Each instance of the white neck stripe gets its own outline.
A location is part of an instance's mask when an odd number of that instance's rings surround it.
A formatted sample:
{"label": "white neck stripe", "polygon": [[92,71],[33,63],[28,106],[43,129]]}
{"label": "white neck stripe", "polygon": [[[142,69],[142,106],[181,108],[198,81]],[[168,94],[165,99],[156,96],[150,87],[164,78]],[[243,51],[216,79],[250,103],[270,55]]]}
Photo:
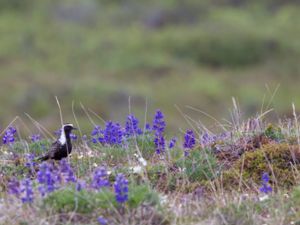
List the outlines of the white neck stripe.
{"label": "white neck stripe", "polygon": [[64,130],[62,130],[61,133],[59,140],[59,141],[63,146],[66,142],[66,136]]}

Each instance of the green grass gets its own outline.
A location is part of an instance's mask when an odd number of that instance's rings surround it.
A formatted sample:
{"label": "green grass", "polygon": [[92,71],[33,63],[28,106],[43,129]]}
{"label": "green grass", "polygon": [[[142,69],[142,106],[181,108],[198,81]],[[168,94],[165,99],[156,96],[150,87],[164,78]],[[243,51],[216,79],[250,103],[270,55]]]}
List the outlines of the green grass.
{"label": "green grass", "polygon": [[[299,181],[299,161],[293,161],[291,153],[293,149],[298,149],[296,128],[297,122],[268,125],[265,120],[260,120],[260,128],[245,130],[246,122],[241,121],[233,127],[228,128],[230,135],[203,148],[199,144],[189,151],[189,155],[185,158],[180,138],[175,148],[171,149],[167,147],[165,154],[157,155],[153,143],[153,137],[149,132],[144,136],[129,139],[126,146],[109,146],[78,140],[74,144],[74,149],[69,161],[78,180],[87,184],[80,192],[75,189],[75,184],[66,183],[64,179],[56,190],[42,198],[38,190],[39,185],[36,180],[38,165],[30,172],[24,165],[26,161],[25,153],[31,152],[39,155],[43,153],[50,140],[45,140],[35,143],[31,143],[24,139],[18,141],[11,145],[0,145],[0,176],[1,180],[0,191],[1,205],[0,203],[1,222],[11,224],[36,224],[42,221],[54,224],[97,224],[97,218],[101,216],[116,224],[241,224],[245,225],[256,224],[285,224],[296,223],[300,222],[299,207],[300,196]],[[34,187],[34,202],[20,206],[20,200],[7,193],[7,185],[12,176],[20,180],[28,176],[32,179]],[[128,202],[121,204],[116,202],[114,192],[114,182],[118,173],[123,173],[129,181],[129,189]],[[105,166],[109,172],[108,178],[111,185],[97,190],[93,189],[91,185],[94,169],[100,166]],[[268,183],[273,189],[272,193],[266,195],[260,192],[262,172],[268,172],[270,179]],[[141,153],[148,165],[141,165],[136,155]],[[257,144],[255,140],[262,135],[265,139]],[[285,179],[293,180],[288,186],[284,184]],[[28,214],[26,218],[17,215]],[[283,173],[278,173],[278,169],[282,169]],[[300,157],[295,151],[296,159]],[[195,127],[201,125],[194,122]],[[139,168],[138,172],[133,170]],[[60,177],[65,176],[60,173]]]}
{"label": "green grass", "polygon": [[[132,108],[142,119],[145,109],[145,102],[148,98],[148,109],[162,108],[169,116],[171,127],[185,126],[184,122],[176,123],[181,116],[174,108],[174,103],[182,107],[189,105],[199,108],[217,117],[227,114],[231,96],[239,96],[239,101],[249,114],[256,112],[262,104],[263,95],[269,100],[276,86],[282,84],[273,101],[273,105],[281,115],[290,108],[290,98],[299,106],[299,99],[295,97],[298,89],[300,48],[299,44],[300,32],[298,28],[299,6],[287,4],[280,7],[275,11],[269,9],[270,2],[245,4],[240,9],[228,3],[218,5],[207,2],[187,1],[184,5],[175,0],[165,2],[155,1],[150,5],[146,2],[129,1],[130,6],[127,10],[120,2],[78,2],[73,5],[67,1],[53,3],[49,1],[37,2],[28,0],[23,5],[1,1],[4,5],[0,14],[0,52],[1,78],[0,103],[4,106],[0,110],[0,124],[8,124],[16,114],[24,117],[24,111],[54,130],[58,116],[54,95],[59,97],[66,120],[72,121],[72,101],[75,101],[75,111],[84,130],[89,127],[79,103],[83,104],[105,118],[121,119],[128,110],[128,99],[130,95]],[[148,18],[156,19],[155,13],[159,13],[158,8],[164,12],[166,22],[164,26],[149,28],[146,22]],[[62,17],[59,10],[65,10],[69,14],[68,7],[78,7],[80,13],[89,10],[87,16],[78,18],[73,15]],[[207,121],[207,117],[203,117],[198,113],[187,110],[190,115]],[[265,88],[265,84],[270,86],[270,92]],[[18,10],[25,5],[26,10]]]}

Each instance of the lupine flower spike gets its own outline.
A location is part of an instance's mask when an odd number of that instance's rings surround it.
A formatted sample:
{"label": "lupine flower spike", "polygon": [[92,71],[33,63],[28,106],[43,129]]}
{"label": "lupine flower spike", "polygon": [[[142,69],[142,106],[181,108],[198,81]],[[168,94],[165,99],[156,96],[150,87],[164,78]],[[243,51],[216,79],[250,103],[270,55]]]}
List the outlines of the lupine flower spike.
{"label": "lupine flower spike", "polygon": [[104,187],[109,187],[110,185],[108,178],[108,174],[106,168],[104,167],[99,167],[94,171],[92,183],[92,187],[97,190]]}
{"label": "lupine flower spike", "polygon": [[163,113],[159,110],[157,110],[153,120],[153,128],[152,128],[155,133],[154,143],[155,145],[157,155],[165,151],[165,142],[164,133],[166,125]]}
{"label": "lupine flower spike", "polygon": [[153,124],[153,131],[154,131],[158,134],[163,134],[165,130],[166,124],[164,118],[164,114],[160,111],[162,110],[157,110],[154,117]]}
{"label": "lupine flower spike", "polygon": [[19,197],[20,193],[20,183],[14,176],[8,183],[8,193],[12,195],[16,195],[14,196]]}
{"label": "lupine flower spike", "polygon": [[62,159],[60,162],[60,171],[65,181],[65,182],[69,183],[70,182],[76,182],[76,178],[71,166],[70,165],[67,161],[66,159]]}
{"label": "lupine flower spike", "polygon": [[22,203],[32,203],[34,198],[33,195],[34,194],[33,191],[32,183],[30,179],[28,178],[24,178],[26,179],[22,180],[20,190]]}
{"label": "lupine flower spike", "polygon": [[128,115],[126,120],[125,129],[125,135],[128,137],[133,136],[137,136],[142,134],[142,130],[139,127],[139,120],[133,115]]}
{"label": "lupine flower spike", "polygon": [[111,145],[121,145],[122,143],[123,135],[123,131],[121,126],[119,123],[115,123],[111,121],[109,121],[106,123],[106,127],[104,131],[104,135],[102,141],[103,142],[106,144]]}
{"label": "lupine flower spike", "polygon": [[107,121],[105,129],[101,129],[101,127],[97,125],[97,126],[94,127],[94,129],[91,134],[92,136],[92,142],[94,143],[98,143],[98,142],[104,145],[111,145],[109,146],[116,145],[121,145],[122,143],[124,133],[122,128],[120,124],[119,123],[115,123],[111,121]]}
{"label": "lupine flower spike", "polygon": [[34,172],[34,167],[36,166],[36,162],[34,161],[35,157],[35,155],[33,154],[26,154],[25,157],[26,158],[25,167],[29,168],[32,173]]}
{"label": "lupine flower spike", "polygon": [[128,199],[128,190],[129,192],[128,185],[128,181],[123,174],[119,174],[116,176],[116,180],[114,184],[115,196],[117,202],[121,204],[127,201]]}
{"label": "lupine flower spike", "polygon": [[58,182],[60,182],[60,179],[56,172],[56,171],[53,170],[53,166],[52,165],[47,163],[48,162],[45,162],[41,164],[39,170],[37,174],[37,180],[39,184],[39,191],[43,197],[48,193],[52,192],[58,188]]}
{"label": "lupine flower spike", "polygon": [[260,192],[267,194],[271,192],[272,192],[272,188],[269,184],[269,177],[268,173],[264,172],[266,173],[263,173],[262,178],[262,185],[260,189],[259,188]]}
{"label": "lupine flower spike", "polygon": [[185,135],[184,138],[185,139],[184,142],[183,146],[184,148],[184,155],[187,156],[188,156],[189,150],[193,149],[194,148],[196,143],[195,139],[195,135],[193,131],[194,130],[187,130]]}
{"label": "lupine flower spike", "polygon": [[2,140],[3,142],[3,144],[13,144],[15,142],[15,138],[16,130],[14,127],[9,127],[5,132],[5,133]]}
{"label": "lupine flower spike", "polygon": [[32,142],[37,142],[41,140],[41,135],[39,134],[33,134],[33,136],[32,134],[30,138]]}
{"label": "lupine flower spike", "polygon": [[178,138],[174,137],[170,140],[169,145],[169,149],[171,149],[175,147],[177,140],[177,139]]}

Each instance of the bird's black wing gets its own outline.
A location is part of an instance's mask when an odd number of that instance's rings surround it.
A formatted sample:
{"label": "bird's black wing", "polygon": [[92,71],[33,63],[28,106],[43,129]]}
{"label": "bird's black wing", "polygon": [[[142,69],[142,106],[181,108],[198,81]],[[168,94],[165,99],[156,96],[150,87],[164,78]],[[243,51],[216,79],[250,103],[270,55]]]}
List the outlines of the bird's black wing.
{"label": "bird's black wing", "polygon": [[60,150],[61,146],[61,145],[59,141],[55,141],[51,146],[47,154],[39,158],[39,160],[45,161],[44,160],[52,159],[54,158],[56,153]]}
{"label": "bird's black wing", "polygon": [[53,158],[58,151],[59,153],[59,151],[61,147],[61,143],[59,141],[55,141],[51,146],[48,153],[50,158]]}

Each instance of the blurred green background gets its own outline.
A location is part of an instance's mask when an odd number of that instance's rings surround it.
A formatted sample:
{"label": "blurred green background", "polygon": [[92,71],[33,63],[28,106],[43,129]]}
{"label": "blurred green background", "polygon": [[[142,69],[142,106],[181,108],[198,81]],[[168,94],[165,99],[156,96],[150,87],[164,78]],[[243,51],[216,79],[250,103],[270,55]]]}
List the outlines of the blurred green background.
{"label": "blurred green background", "polygon": [[[186,126],[185,120],[174,105],[178,105],[182,110],[196,120],[208,120],[204,116],[185,107],[186,105],[196,107],[219,119],[228,118],[232,95],[237,98],[245,117],[260,112],[265,97],[265,107],[279,84],[281,84],[270,106],[276,109],[277,115],[290,114],[292,101],[300,107],[299,87],[300,77],[300,5],[298,0],[163,0],[80,0],[0,0],[0,77],[1,81],[0,98],[0,123],[2,128],[17,115],[26,120],[25,111],[49,129],[55,129],[60,123],[58,109],[54,96],[58,96],[61,104],[65,121],[73,122],[72,101],[81,126],[88,128],[90,124],[87,116],[80,107],[80,103],[105,119],[123,120],[128,112],[128,99],[131,95],[131,110],[143,119],[147,98],[148,118],[152,117],[154,109],[159,108],[165,112],[170,128],[177,128]],[[92,113],[94,120],[99,121]]]}

